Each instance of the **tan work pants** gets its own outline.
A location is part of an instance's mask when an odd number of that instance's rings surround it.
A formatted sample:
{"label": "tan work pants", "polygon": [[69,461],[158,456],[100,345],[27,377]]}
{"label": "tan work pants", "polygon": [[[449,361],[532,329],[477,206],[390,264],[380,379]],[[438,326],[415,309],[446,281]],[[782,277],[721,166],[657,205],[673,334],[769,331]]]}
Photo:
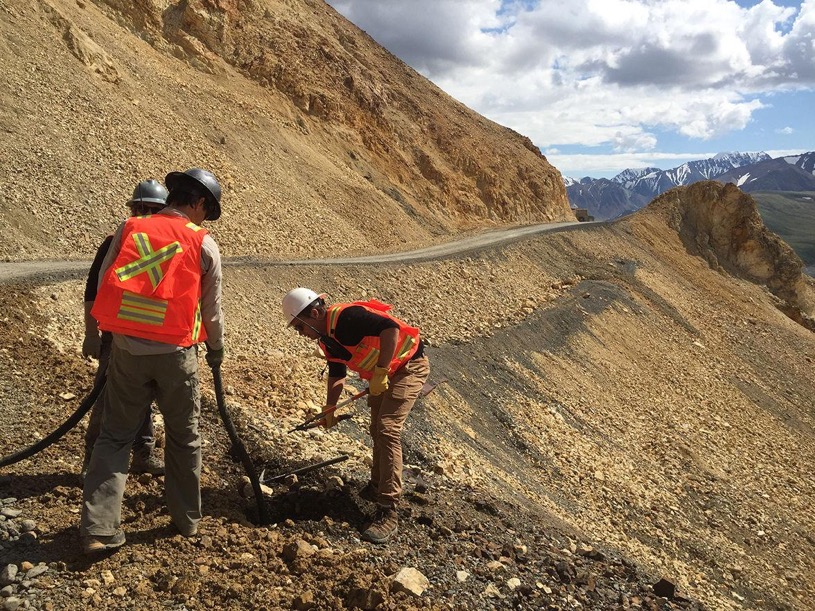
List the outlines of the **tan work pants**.
{"label": "tan work pants", "polygon": [[164,417],[166,438],[165,453],[165,493],[171,519],[182,534],[192,533],[201,517],[200,473],[201,469],[201,442],[198,430],[200,403],[197,350],[193,347],[173,353],[137,356],[119,348],[114,343],[107,373],[106,404],[99,436],[94,446],[88,472],[84,480],[83,503],[80,528],[80,535],[109,536],[116,532],[121,523],[121,508],[128,471],[131,446],[153,399]]}
{"label": "tan work pants", "polygon": [[379,396],[369,396],[368,403],[371,410],[371,423],[370,432],[373,442],[373,459],[371,479],[377,487],[379,503],[383,505],[394,505],[399,501],[402,490],[402,456],[401,433],[404,423],[416,400],[429,374],[429,362],[426,355],[417,359],[409,361],[391,376],[388,390]]}

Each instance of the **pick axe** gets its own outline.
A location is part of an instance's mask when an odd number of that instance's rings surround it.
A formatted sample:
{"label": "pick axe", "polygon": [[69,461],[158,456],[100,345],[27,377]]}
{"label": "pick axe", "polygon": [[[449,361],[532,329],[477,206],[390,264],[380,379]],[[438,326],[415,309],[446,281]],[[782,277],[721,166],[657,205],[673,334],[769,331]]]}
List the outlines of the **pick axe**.
{"label": "pick axe", "polygon": [[[310,417],[300,424],[288,431],[289,434],[293,432],[307,430],[319,426],[321,421],[328,415],[332,413],[337,409],[355,401],[369,394],[369,389],[366,388],[334,406],[324,410],[316,415]],[[447,381],[446,377],[434,383],[425,382],[420,392],[419,396],[424,397],[434,390],[437,386]],[[340,421],[351,418],[351,414],[344,414],[336,418]]]}

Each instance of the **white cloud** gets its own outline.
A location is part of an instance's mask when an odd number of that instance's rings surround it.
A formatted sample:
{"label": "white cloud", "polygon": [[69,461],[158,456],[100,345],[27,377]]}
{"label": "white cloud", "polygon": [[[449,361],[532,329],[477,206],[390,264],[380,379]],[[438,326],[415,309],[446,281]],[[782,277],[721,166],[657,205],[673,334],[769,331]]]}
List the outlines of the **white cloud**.
{"label": "white cloud", "polygon": [[[621,168],[640,169],[651,167],[656,167],[662,169],[670,169],[678,166],[685,162],[713,158],[718,152],[705,151],[685,152],[618,153],[612,154],[560,154],[547,149],[542,151],[550,163],[559,169],[563,175],[578,179],[588,175],[596,177],[601,176],[610,177],[620,172]],[[800,155],[803,151],[799,149],[790,150],[784,149],[777,150],[765,150],[764,152],[773,158],[796,155]]]}
{"label": "white cloud", "polygon": [[784,135],[790,135],[794,133],[795,131],[794,129],[788,126],[783,128],[775,130],[776,133]]}
{"label": "white cloud", "polygon": [[571,145],[606,146],[619,152],[656,150],[660,131],[668,131],[704,141],[746,128],[758,110],[766,106],[761,97],[776,90],[815,88],[815,0],[803,0],[799,9],[779,6],[767,0],[745,9],[732,0],[544,0],[539,2],[484,0],[328,0],[343,14],[450,94],[482,114],[528,136],[542,148]]}

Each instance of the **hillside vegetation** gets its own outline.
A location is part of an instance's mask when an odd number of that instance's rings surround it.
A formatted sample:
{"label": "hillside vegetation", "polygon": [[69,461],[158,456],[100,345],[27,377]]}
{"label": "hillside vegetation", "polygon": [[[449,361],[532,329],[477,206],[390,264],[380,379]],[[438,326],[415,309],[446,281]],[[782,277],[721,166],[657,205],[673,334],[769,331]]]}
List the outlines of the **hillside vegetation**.
{"label": "hillside vegetation", "polygon": [[780,235],[796,252],[808,267],[815,265],[815,211],[815,192],[778,192],[758,191],[750,194],[756,201],[763,220],[769,229]]}

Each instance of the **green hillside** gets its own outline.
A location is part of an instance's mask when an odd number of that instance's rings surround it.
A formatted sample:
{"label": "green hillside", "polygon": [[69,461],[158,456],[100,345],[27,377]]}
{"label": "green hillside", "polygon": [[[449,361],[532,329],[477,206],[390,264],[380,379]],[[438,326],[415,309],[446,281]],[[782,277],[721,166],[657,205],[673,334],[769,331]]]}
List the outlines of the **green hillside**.
{"label": "green hillside", "polygon": [[749,193],[756,201],[763,220],[766,226],[785,240],[798,254],[807,266],[815,265],[815,192],[792,192],[761,191]]}

